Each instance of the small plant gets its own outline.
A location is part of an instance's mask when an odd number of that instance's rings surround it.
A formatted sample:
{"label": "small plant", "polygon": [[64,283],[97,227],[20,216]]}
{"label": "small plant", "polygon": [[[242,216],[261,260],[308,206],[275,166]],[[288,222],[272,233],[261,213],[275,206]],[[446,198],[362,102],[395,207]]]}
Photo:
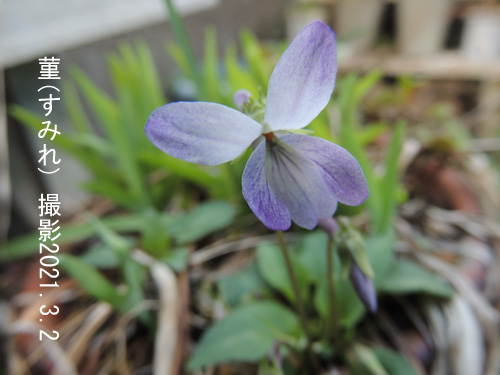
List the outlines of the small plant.
{"label": "small plant", "polygon": [[[142,42],[135,45],[121,44],[108,60],[115,93],[111,98],[76,67],[72,72],[73,81],[64,87],[68,114],[75,132],[57,137],[58,146],[72,155],[90,171],[91,179],[83,187],[116,205],[112,213],[101,218],[88,214],[83,222],[67,223],[62,229],[61,245],[82,244],[73,254],[61,254],[61,268],[93,298],[110,304],[117,314],[128,314],[145,302],[149,291],[148,269],[154,261],[180,274],[189,267],[191,251],[215,238],[225,241],[277,229],[277,240],[259,241],[255,247],[255,258],[239,271],[217,278],[212,296],[228,309],[225,317],[204,331],[187,365],[192,374],[202,368],[228,362],[251,362],[258,366],[258,374],[319,374],[337,366],[347,367],[352,374],[417,374],[410,364],[399,354],[387,349],[370,347],[361,327],[368,314],[377,312],[378,296],[417,293],[447,298],[453,292],[441,279],[411,262],[395,256],[394,222],[399,204],[407,198],[399,182],[398,159],[403,143],[405,122],[365,124],[359,118],[362,100],[381,78],[380,72],[338,77],[334,97],[330,99],[336,79],[335,42],[332,32],[322,22],[314,22],[297,37],[273,70],[274,58],[282,47],[264,47],[247,30],[241,34],[242,64],[233,45],[226,48],[223,63],[218,60],[216,31],[206,30],[204,62],[198,66],[175,8],[167,1],[177,41],[167,47],[186,80],[193,82],[195,99],[202,101],[165,104],[167,99],[147,47]],[[27,256],[37,251],[37,234],[12,241],[0,251],[2,261]],[[374,166],[365,147],[384,132],[392,135],[383,161]],[[9,113],[37,132],[43,122],[35,114],[15,105]],[[150,312],[137,314],[138,321],[154,333],[158,319]],[[145,123],[149,139],[169,156],[152,145],[144,133]],[[214,166],[239,157],[234,163]],[[250,209],[265,226],[259,225]],[[83,100],[91,113],[84,112]],[[291,228],[289,235],[279,232]],[[245,150],[252,144],[253,153]]]}

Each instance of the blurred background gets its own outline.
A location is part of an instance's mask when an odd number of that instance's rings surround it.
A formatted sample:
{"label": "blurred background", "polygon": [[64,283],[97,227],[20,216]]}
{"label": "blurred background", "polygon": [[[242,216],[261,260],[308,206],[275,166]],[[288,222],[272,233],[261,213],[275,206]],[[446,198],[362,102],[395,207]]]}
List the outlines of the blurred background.
{"label": "blurred background", "polygon": [[[107,0],[4,0],[0,8],[0,233],[0,374],[285,374],[500,375],[499,180],[500,121],[500,2],[491,0],[180,0]],[[213,343],[244,336],[238,325],[258,332],[262,324],[230,313],[266,300],[292,311],[295,302],[288,284],[273,273],[284,266],[283,260],[269,255],[276,246],[274,236],[253,217],[241,195],[241,176],[248,153],[236,163],[218,168],[197,167],[163,155],[145,140],[142,130],[151,111],[168,102],[180,100],[208,100],[232,106],[232,94],[245,87],[256,97],[267,90],[268,79],[282,52],[300,29],[317,18],[329,24],[337,35],[339,74],[333,100],[310,127],[317,135],[342,145],[357,157],[367,176],[372,197],[360,208],[340,207],[339,212],[365,239],[380,307],[378,315],[369,315],[346,278],[340,275],[341,261],[336,258],[337,297],[344,352],[319,337],[328,312],[314,260],[328,243],[322,231],[306,233],[295,227],[286,234],[297,262],[307,264],[300,279],[310,290],[306,308],[315,341],[316,369],[303,365],[301,333],[278,316],[277,330],[294,339],[281,340],[272,335],[254,343],[242,340],[244,347],[231,355],[230,342],[218,347]],[[41,346],[31,324],[39,318],[39,258],[38,254],[39,198],[42,193],[58,193],[61,203],[60,288],[45,298],[62,309],[48,326],[60,330],[59,344]],[[60,81],[51,82],[62,90],[50,118],[62,133],[53,143],[62,161],[60,172],[48,176],[37,171],[38,152],[44,142],[37,135],[44,117],[40,102],[39,57],[60,57]],[[209,327],[237,316],[219,331]]]}

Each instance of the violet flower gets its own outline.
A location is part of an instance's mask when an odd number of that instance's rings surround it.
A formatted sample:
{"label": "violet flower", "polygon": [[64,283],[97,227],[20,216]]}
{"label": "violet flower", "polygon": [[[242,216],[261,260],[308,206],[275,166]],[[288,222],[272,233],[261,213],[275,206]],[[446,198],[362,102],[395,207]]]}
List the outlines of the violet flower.
{"label": "violet flower", "polygon": [[334,88],[337,69],[335,35],[329,27],[320,21],[314,21],[299,32],[277,64],[270,78],[264,117],[261,123],[238,111],[220,104],[204,102],[176,102],[160,107],[152,113],[146,125],[145,133],[154,145],[171,156],[190,162],[205,165],[218,165],[235,159],[251,145],[256,146],[246,165],[242,180],[243,195],[256,216],[271,230],[287,230],[293,221],[303,228],[312,229],[318,224],[318,220],[330,218],[336,210],[338,202],[349,205],[360,205],[369,195],[364,175],[356,159],[343,148],[320,138],[298,134],[283,134],[306,126],[327,106]]}

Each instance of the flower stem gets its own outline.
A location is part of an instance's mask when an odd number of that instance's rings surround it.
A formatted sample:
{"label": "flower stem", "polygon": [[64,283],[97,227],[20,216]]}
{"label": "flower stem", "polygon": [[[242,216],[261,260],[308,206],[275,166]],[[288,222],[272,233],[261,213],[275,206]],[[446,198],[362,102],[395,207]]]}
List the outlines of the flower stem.
{"label": "flower stem", "polygon": [[297,279],[293,267],[290,255],[284,236],[283,232],[277,231],[279,242],[280,248],[284,257],[289,278],[290,279],[295,296],[296,301],[296,305],[299,315],[300,322],[304,331],[307,341],[307,347],[306,349],[308,354],[309,360],[311,364],[318,374],[320,373],[320,367],[314,354],[312,350],[312,337],[308,328],[307,323],[307,319],[305,311],[305,306],[303,302],[302,297],[298,285]]}
{"label": "flower stem", "polygon": [[328,338],[332,337],[336,349],[340,349],[339,321],[338,308],[335,293],[334,275],[333,258],[334,247],[333,244],[333,238],[329,236],[326,251],[326,272],[327,284],[329,300],[329,305],[330,313],[327,319],[327,326],[326,333]]}

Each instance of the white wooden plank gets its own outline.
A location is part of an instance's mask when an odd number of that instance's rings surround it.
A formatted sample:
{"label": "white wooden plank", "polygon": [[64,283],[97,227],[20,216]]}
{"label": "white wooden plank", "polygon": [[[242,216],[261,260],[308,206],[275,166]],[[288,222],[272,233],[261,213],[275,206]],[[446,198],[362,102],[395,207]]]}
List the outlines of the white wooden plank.
{"label": "white wooden plank", "polygon": [[411,57],[394,54],[387,54],[375,52],[361,56],[354,56],[344,59],[339,59],[339,69],[343,72],[353,71],[368,72],[375,69],[379,69],[386,74],[395,76],[404,75],[419,75],[430,78],[437,79],[487,80],[500,81],[500,60],[486,61],[481,61],[466,59],[460,52],[443,52],[427,56],[417,57]]}
{"label": "white wooden plank", "polygon": [[[0,66],[8,67],[32,60],[44,55],[53,53],[140,28],[164,21],[168,18],[164,0],[13,0],[3,0],[3,5],[0,11]],[[176,0],[175,3],[180,14],[184,15],[212,8],[218,4],[220,0]]]}

